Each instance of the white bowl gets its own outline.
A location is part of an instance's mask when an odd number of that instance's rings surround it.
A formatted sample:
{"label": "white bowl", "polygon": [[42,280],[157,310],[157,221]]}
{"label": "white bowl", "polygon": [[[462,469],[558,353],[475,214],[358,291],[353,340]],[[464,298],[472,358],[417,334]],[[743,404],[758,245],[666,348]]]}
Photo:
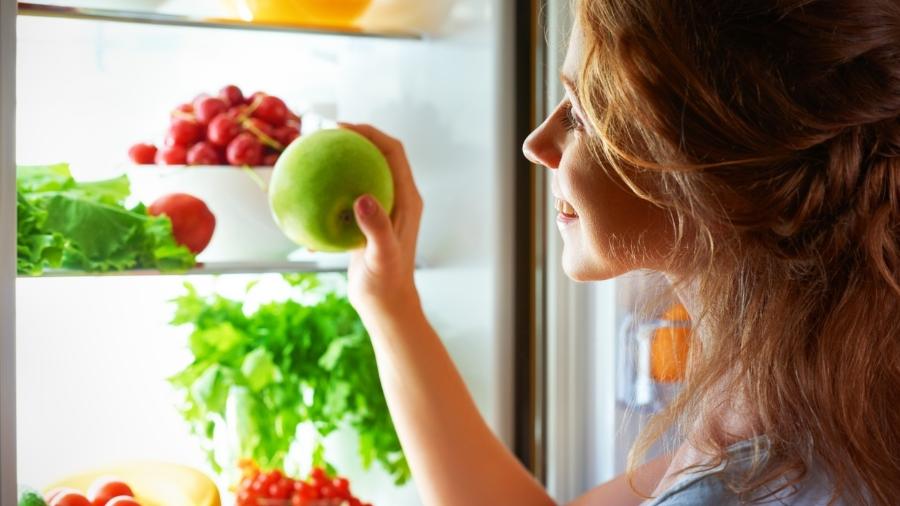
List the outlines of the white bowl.
{"label": "white bowl", "polygon": [[216,228],[208,246],[198,257],[198,262],[279,262],[287,260],[290,253],[299,248],[277,228],[268,203],[267,190],[272,171],[271,167],[244,169],[228,166],[135,166],[126,170],[131,182],[132,199],[149,205],[159,197],[172,193],[184,193],[192,195],[204,201],[216,218]]}

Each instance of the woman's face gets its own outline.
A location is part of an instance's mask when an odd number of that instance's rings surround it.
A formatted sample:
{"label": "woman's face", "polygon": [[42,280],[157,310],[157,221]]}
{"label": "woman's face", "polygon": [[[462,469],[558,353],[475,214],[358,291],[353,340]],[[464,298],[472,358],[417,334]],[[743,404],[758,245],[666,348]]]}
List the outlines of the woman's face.
{"label": "woman's face", "polygon": [[576,22],[562,71],[562,78],[567,95],[551,114],[525,141],[523,148],[526,157],[534,163],[547,167],[552,172],[552,190],[558,211],[557,224],[564,242],[562,266],[568,276],[575,281],[602,280],[611,278],[639,268],[660,269],[665,245],[671,243],[671,227],[665,211],[636,196],[610,169],[609,174],[592,159],[586,141],[593,135],[573,86],[582,57],[582,34]]}

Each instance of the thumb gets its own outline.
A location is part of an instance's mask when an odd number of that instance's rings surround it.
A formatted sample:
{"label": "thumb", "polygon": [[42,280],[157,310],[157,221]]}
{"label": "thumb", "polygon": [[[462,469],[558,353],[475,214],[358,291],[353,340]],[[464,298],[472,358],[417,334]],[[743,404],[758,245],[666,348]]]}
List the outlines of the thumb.
{"label": "thumb", "polygon": [[389,217],[379,203],[369,194],[358,197],[354,204],[354,212],[360,229],[366,237],[365,257],[368,264],[374,266],[380,265],[387,260],[394,245],[393,227]]}

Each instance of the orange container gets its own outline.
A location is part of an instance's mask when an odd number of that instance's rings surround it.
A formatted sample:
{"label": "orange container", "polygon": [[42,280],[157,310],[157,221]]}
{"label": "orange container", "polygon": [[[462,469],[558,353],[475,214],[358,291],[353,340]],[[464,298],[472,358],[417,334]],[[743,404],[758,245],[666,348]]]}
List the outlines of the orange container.
{"label": "orange container", "polygon": [[688,355],[690,350],[692,337],[690,325],[690,317],[686,309],[679,303],[669,308],[661,319],[673,322],[673,326],[660,327],[653,334],[650,351],[651,359],[651,375],[654,380],[661,383],[674,383],[683,381],[686,371]]}
{"label": "orange container", "polygon": [[353,27],[358,18],[368,9],[372,0],[236,0],[238,9],[244,19],[249,21],[336,27]]}

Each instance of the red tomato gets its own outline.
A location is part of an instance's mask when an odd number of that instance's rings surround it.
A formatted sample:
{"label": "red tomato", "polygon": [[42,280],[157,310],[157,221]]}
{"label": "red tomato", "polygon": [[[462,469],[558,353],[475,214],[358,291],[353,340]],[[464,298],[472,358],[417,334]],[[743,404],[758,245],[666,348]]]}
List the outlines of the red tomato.
{"label": "red tomato", "polygon": [[127,496],[118,496],[111,499],[105,506],[141,506],[133,497]]}
{"label": "red tomato", "polygon": [[114,497],[122,496],[133,497],[134,493],[128,485],[122,481],[111,477],[101,478],[95,481],[88,490],[87,496],[93,506],[104,506]]}
{"label": "red tomato", "polygon": [[69,488],[55,488],[51,490],[44,494],[44,500],[49,504],[56,496],[65,491],[69,491],[78,492],[77,490]]}
{"label": "red tomato", "polygon": [[205,249],[212,237],[216,223],[215,217],[203,201],[191,195],[180,193],[176,193],[160,197],[148,209],[149,214],[154,216],[165,215],[169,217],[172,223],[173,232],[176,242],[185,246],[196,255]]}
{"label": "red tomato", "polygon": [[70,489],[61,492],[54,497],[49,506],[91,506],[90,501],[85,496],[78,492]]}

